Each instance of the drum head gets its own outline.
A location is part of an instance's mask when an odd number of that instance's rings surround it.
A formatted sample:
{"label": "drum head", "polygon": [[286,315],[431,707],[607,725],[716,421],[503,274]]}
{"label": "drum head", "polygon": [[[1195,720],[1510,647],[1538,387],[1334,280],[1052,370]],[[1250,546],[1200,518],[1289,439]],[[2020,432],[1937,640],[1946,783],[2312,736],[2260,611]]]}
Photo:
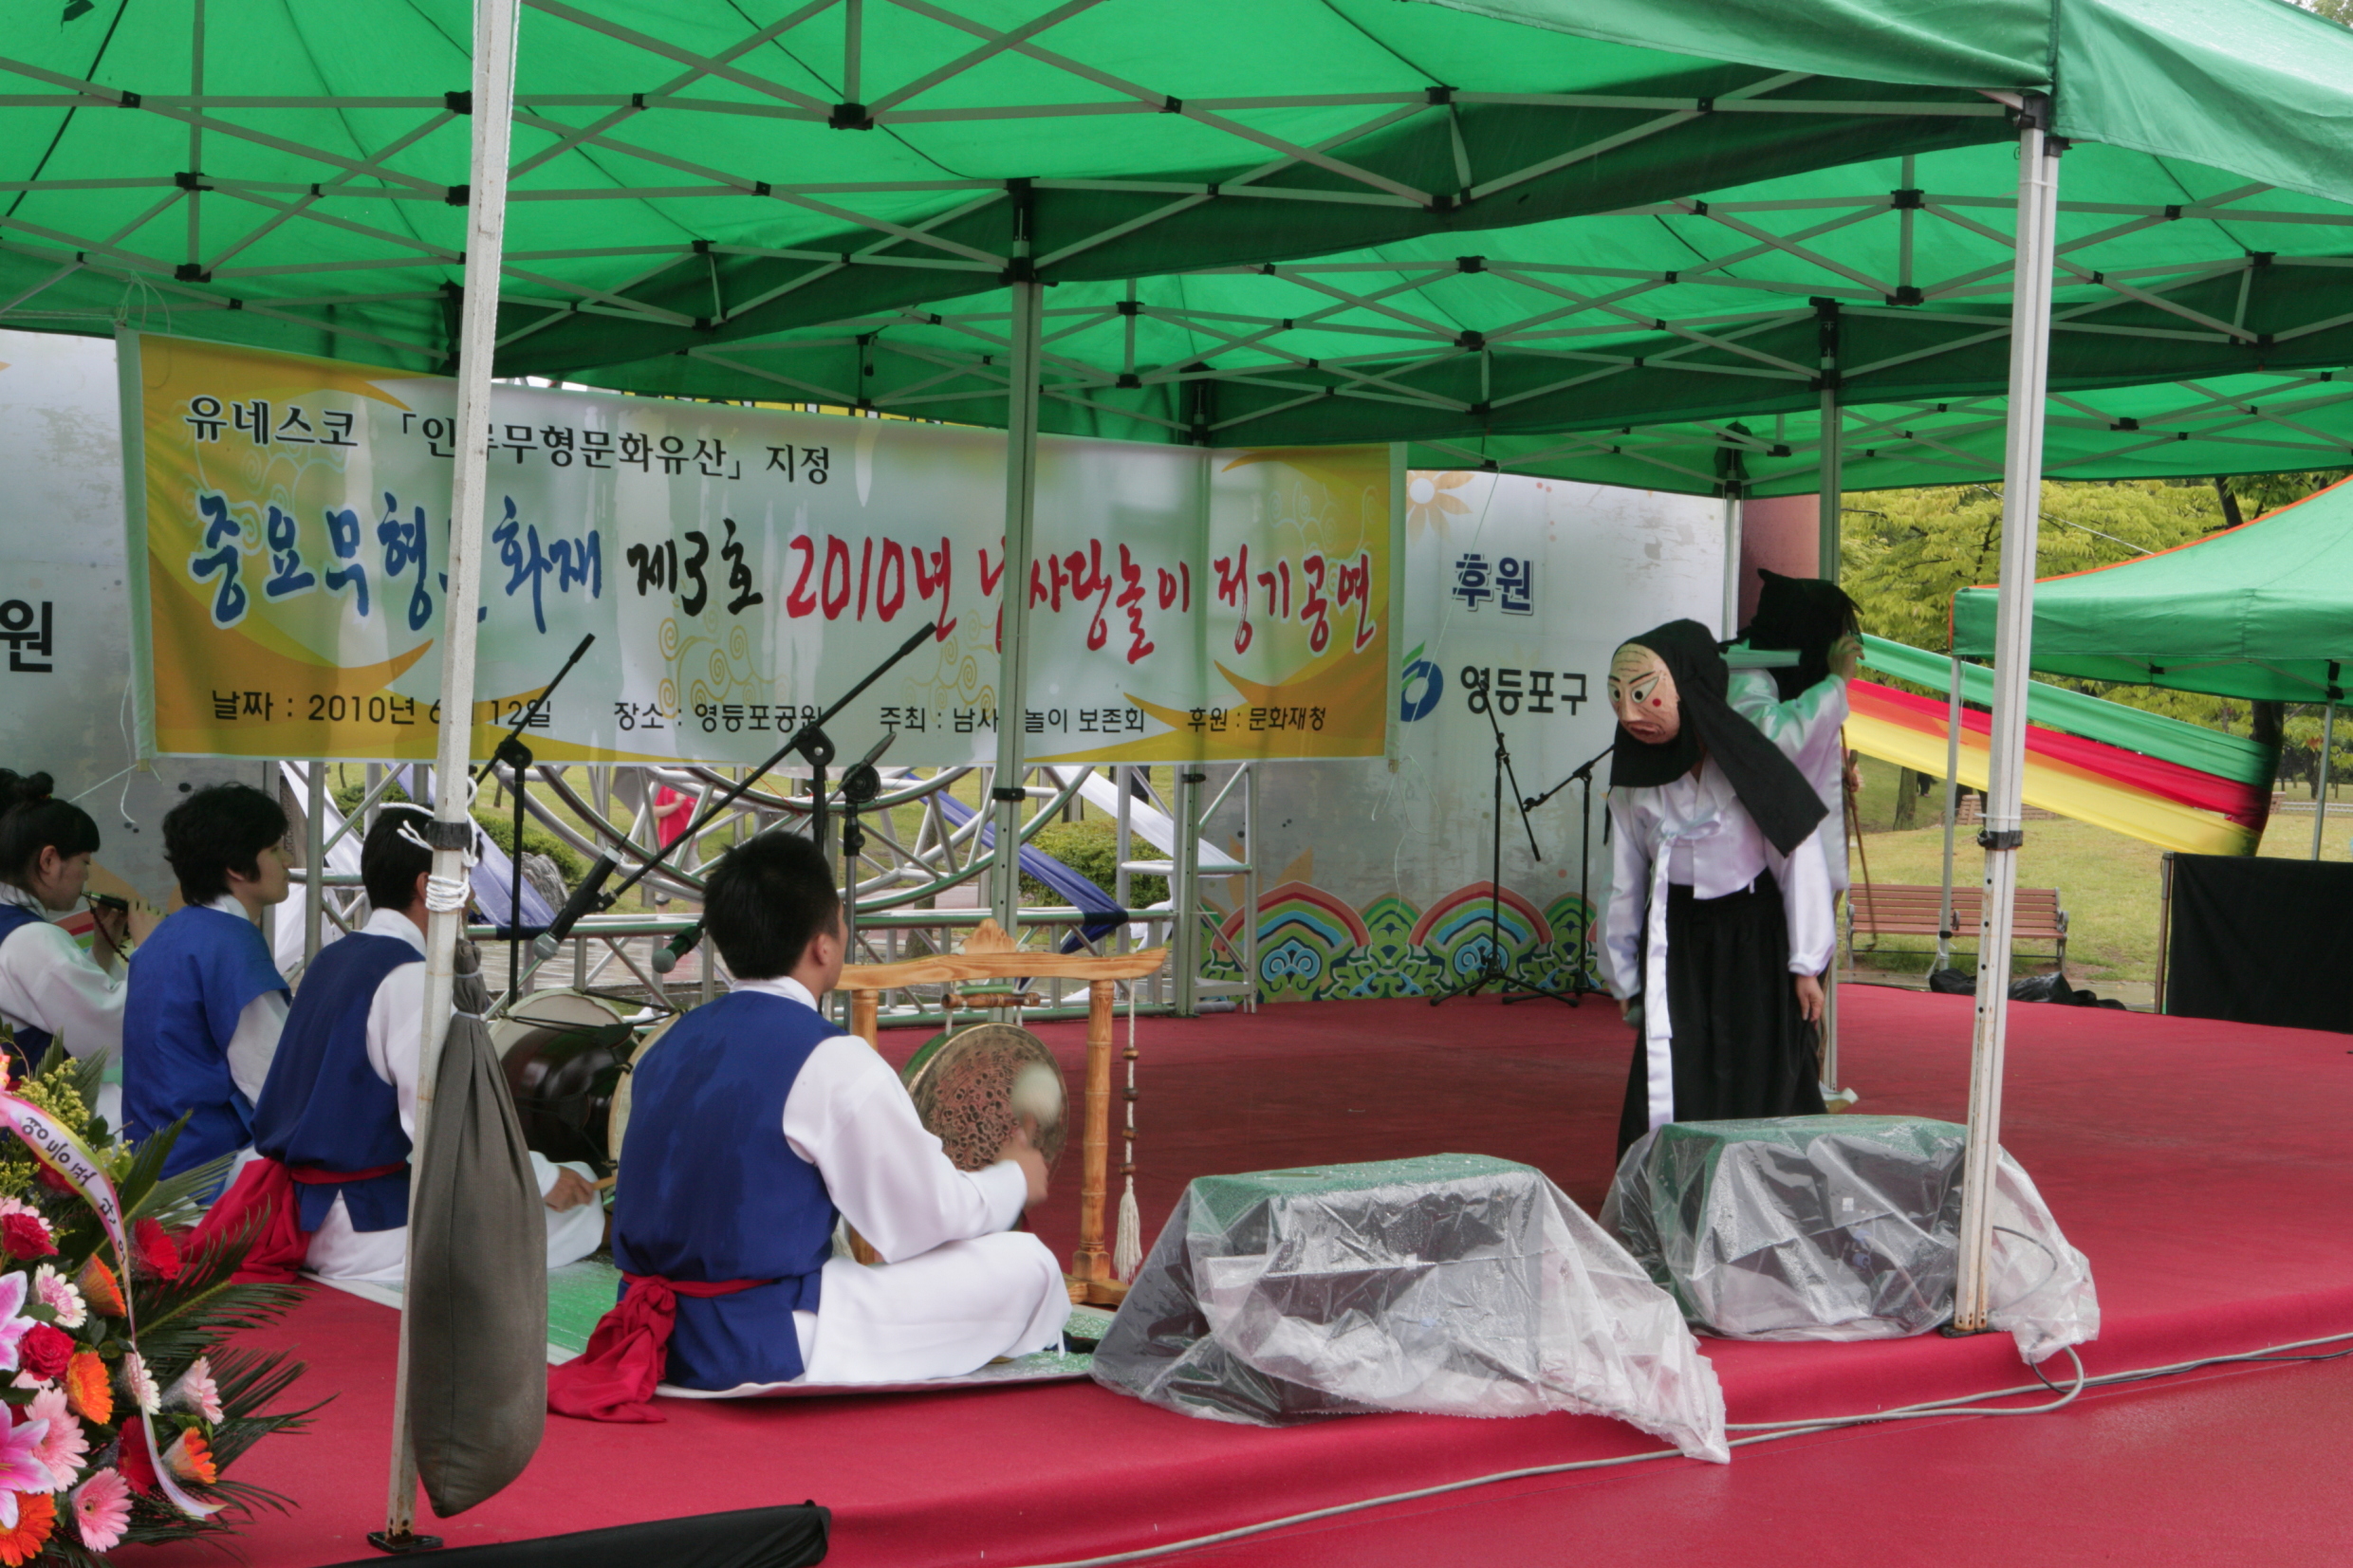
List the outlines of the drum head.
{"label": "drum head", "polygon": [[964,1029],[924,1046],[901,1075],[923,1125],[940,1139],[952,1162],[960,1170],[976,1171],[997,1161],[1001,1148],[1020,1125],[1024,1104],[1038,1120],[1035,1144],[1050,1167],[1058,1158],[1065,1144],[1069,1116],[1066,1085],[1052,1054],[1035,1035],[1014,1025],[991,1023]]}
{"label": "drum head", "polygon": [[528,1147],[554,1161],[603,1165],[609,1104],[634,1035],[621,1002],[574,989],[535,993],[491,1025],[491,1039],[504,1067]]}
{"label": "drum head", "polygon": [[635,1068],[684,1014],[678,1011],[663,1019],[647,1031],[640,1042],[637,1044],[621,1071],[613,1091],[607,1124],[607,1158],[617,1168],[620,1160],[632,1104],[632,1086]]}

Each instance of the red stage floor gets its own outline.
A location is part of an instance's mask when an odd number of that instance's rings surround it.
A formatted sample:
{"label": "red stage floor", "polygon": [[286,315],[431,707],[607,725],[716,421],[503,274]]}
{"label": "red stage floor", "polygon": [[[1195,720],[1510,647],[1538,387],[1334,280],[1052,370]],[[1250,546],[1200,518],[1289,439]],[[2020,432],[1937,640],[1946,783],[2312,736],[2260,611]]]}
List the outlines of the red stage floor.
{"label": "red stage floor", "polygon": [[[1728,1468],[1670,1461],[1466,1492],[1187,1557],[1195,1561],[1419,1562],[1649,1549],[1670,1541],[1698,1560],[1756,1560],[1761,1539],[1787,1543],[1788,1561],[2338,1562],[2353,1551],[2353,1503],[2344,1497],[2353,1362],[2243,1371],[2096,1393],[2052,1417],[1933,1421],[1744,1448]],[[833,1561],[851,1565],[1015,1564],[1092,1556],[1497,1470],[1644,1450],[1657,1445],[1618,1424],[1571,1416],[1499,1422],[1371,1416],[1275,1432],[1188,1420],[1084,1384],[1008,1392],[673,1408],[667,1427],[613,1428],[552,1419],[539,1459],[507,1494],[439,1528],[456,1545],[811,1497],[836,1510]],[[2343,1037],[2042,1005],[2014,1007],[2005,1136],[2096,1272],[2105,1324],[2084,1359],[2095,1374],[2353,1330],[2353,1196],[2343,1151],[2353,1115],[2353,1057]],[[1590,1208],[1604,1190],[1627,1046],[1614,1006],[1326,1003],[1140,1027],[1139,1190],[1149,1237],[1187,1178],[1208,1172],[1469,1150],[1537,1164]],[[300,1345],[310,1393],[338,1393],[310,1437],[263,1445],[237,1473],[297,1498],[294,1515],[258,1520],[243,1541],[255,1568],[301,1568],[359,1557],[380,1517],[394,1316],[385,1309],[323,1291],[268,1339]],[[1737,1422],[1858,1411],[2030,1382],[2005,1336],[1848,1346],[1706,1343]],[[1969,999],[1851,987],[1843,996],[1846,1073],[1870,1111],[1961,1116],[1968,1061]],[[1040,1227],[1066,1246],[1075,1218],[1074,1169]],[[139,1555],[159,1568],[197,1555],[176,1547]],[[1076,1028],[1042,1030],[1075,1062]]]}

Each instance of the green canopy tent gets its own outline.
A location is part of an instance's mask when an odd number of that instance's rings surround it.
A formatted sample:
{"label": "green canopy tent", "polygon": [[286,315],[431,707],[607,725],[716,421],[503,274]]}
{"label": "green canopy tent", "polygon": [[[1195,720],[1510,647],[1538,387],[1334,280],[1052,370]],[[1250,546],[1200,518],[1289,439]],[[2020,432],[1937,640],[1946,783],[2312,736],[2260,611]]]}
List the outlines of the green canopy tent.
{"label": "green canopy tent", "polygon": [[[2247,523],[2164,552],[2043,581],[2035,589],[2031,660],[2036,671],[2079,678],[2140,684],[2255,700],[2340,702],[2353,666],[2353,482],[2341,483]],[[1985,658],[1994,654],[1997,589],[1977,586],[1955,595],[1952,649],[1959,656]]]}
{"label": "green canopy tent", "polygon": [[[1655,421],[1822,416],[1816,469],[1834,542],[1844,405],[2003,393],[2006,507],[1987,877],[1958,1321],[1983,1327],[1988,1190],[1998,1114],[2030,589],[2047,386],[2077,388],[2328,366],[2330,235],[2352,216],[2353,38],[2271,0],[2036,0],[1649,4],[1649,0],[1398,5],[1385,0],[1065,1],[757,0],[721,11],[535,0],[517,37],[513,0],[480,0],[472,47],[460,0],[352,9],[317,0],[200,0],[164,25],[117,0],[9,41],[0,148],[0,323],[92,332],[125,315],[210,337],[409,368],[456,365],[461,429],[478,430],[491,369],[742,397],[882,374],[878,338],[934,355],[933,385],[975,396],[921,411],[1008,428],[1008,568],[1025,577],[1037,429],[1078,406],[1171,439],[1475,441]],[[466,702],[483,449],[463,447],[455,470],[445,697]],[[1007,603],[1003,686],[1020,691],[1025,601]],[[1128,347],[1151,322],[1182,329],[1182,351]],[[446,995],[449,919],[436,917],[431,976]],[[1020,777],[1019,731],[1002,737],[999,781]],[[1015,865],[1005,858],[994,900],[1010,917]],[[455,729],[444,735],[443,776],[465,763]],[[2071,144],[2068,207],[2056,199],[2062,145]],[[795,376],[804,349],[838,368]]]}

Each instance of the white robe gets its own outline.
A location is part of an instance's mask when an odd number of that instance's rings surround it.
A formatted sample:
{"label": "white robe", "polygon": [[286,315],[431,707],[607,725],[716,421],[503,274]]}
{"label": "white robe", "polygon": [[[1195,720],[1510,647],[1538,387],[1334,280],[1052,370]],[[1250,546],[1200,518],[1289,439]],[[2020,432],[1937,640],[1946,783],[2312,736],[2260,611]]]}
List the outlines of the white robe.
{"label": "white robe", "polygon": [[1771,671],[1751,670],[1732,673],[1728,692],[1729,705],[1754,724],[1788,756],[1816,791],[1829,814],[1816,832],[1834,896],[1850,886],[1844,807],[1844,749],[1842,728],[1850,711],[1847,681],[1834,674],[1784,702]]}
{"label": "white robe", "polygon": [[[1070,1306],[1060,1264],[1034,1235],[1010,1229],[1023,1210],[1027,1186],[1019,1167],[1006,1160],[971,1173],[954,1169],[936,1137],[923,1128],[896,1072],[860,1038],[846,1034],[823,1041],[807,1056],[786,1100],[779,1132],[795,1153],[816,1167],[843,1217],[887,1261],[874,1266],[838,1256],[824,1264],[819,1309],[795,1313],[806,1384],[894,1383],[964,1374],[994,1359],[1059,1347]],[[815,1000],[800,983],[786,979],[739,981],[736,986],[814,1007]],[[726,1393],[751,1393],[764,1385],[746,1385]]]}
{"label": "white robe", "polygon": [[[379,1078],[395,1088],[402,1132],[413,1136],[424,1005],[425,965],[402,964],[380,983],[371,1002],[365,1029],[369,1064]],[[329,1281],[398,1284],[405,1273],[406,1227],[365,1232],[355,1230],[341,1193],[311,1240],[306,1260],[308,1270]],[[547,1264],[552,1268],[587,1257],[602,1243],[603,1205],[593,1200],[567,1210],[547,1212]],[[424,951],[424,932],[402,913],[378,910],[362,929],[365,933],[398,938]],[[568,1169],[593,1182],[595,1172],[578,1163],[560,1167],[533,1151],[529,1157],[543,1196],[554,1186],[559,1169]]]}
{"label": "white robe", "polygon": [[[233,1084],[250,1103],[258,1103],[290,1005],[286,993],[270,989],[253,997],[241,1011],[234,1030],[225,1051]],[[225,893],[206,907],[250,922],[251,917],[233,894]]]}
{"label": "white robe", "polygon": [[[1697,771],[1653,789],[1612,788],[1607,797],[1612,821],[1612,885],[1603,918],[1603,963],[1612,994],[1622,1000],[1643,991],[1642,947],[1644,928],[1653,918],[1651,896],[1660,847],[1665,847],[1665,884],[1691,886],[1698,898],[1718,898],[1749,887],[1764,870],[1772,870],[1780,888],[1791,948],[1788,969],[1793,976],[1821,974],[1831,959],[1836,936],[1825,866],[1811,839],[1787,858],[1779,854],[1750,817],[1721,768],[1704,764]],[[1663,906],[1657,913],[1663,963]]]}
{"label": "white robe", "polygon": [[9,884],[0,883],[0,901],[32,910],[40,923],[22,925],[0,941],[0,1016],[13,1025],[48,1030],[76,1061],[102,1060],[108,1079],[94,1111],[114,1127],[120,1127],[120,1061],[123,1016],[128,991],[123,976],[101,967],[54,919],[35,896]]}

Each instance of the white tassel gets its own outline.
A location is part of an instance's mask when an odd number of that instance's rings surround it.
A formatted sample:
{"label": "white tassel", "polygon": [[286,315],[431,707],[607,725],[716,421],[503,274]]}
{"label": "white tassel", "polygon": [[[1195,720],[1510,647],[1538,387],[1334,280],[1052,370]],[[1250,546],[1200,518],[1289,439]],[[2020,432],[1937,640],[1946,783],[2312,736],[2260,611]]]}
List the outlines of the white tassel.
{"label": "white tassel", "polygon": [[1123,1148],[1124,1180],[1116,1227],[1111,1263],[1116,1280],[1130,1282],[1143,1260],[1140,1240],[1140,1214],[1134,1185],[1136,1019],[1136,987],[1131,982],[1128,1002],[1128,1042],[1126,1053],[1125,1138]]}
{"label": "white tassel", "polygon": [[1115,1277],[1121,1282],[1130,1282],[1142,1262],[1140,1243],[1140,1216],[1132,1175],[1126,1181],[1120,1205],[1112,1261]]}

